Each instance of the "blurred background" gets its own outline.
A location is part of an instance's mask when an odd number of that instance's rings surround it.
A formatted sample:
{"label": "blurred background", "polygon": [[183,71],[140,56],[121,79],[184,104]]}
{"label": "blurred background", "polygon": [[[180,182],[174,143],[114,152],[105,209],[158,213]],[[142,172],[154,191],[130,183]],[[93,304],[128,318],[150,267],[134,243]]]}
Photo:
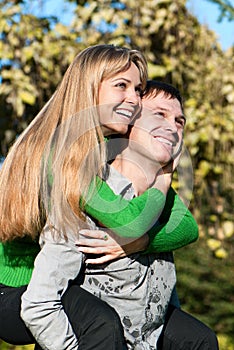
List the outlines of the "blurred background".
{"label": "blurred background", "polygon": [[[175,260],[177,268],[178,292],[183,308],[209,325],[218,335],[221,350],[234,350],[234,246],[234,174],[234,0],[137,0],[125,0],[121,1],[107,0],[92,1],[78,0],[0,0],[0,160],[4,160],[10,146],[51,96],[69,64],[78,52],[88,46],[103,43],[107,43],[141,49],[147,58],[150,78],[169,82],[179,88],[184,98],[187,121],[185,133],[185,144],[192,160],[193,176],[193,192],[190,200],[190,208],[199,224],[200,232],[199,240],[191,245],[175,252]],[[33,346],[22,347],[9,345],[0,341],[0,350],[11,350],[33,349]],[[174,187],[179,187],[179,181],[175,175]]]}

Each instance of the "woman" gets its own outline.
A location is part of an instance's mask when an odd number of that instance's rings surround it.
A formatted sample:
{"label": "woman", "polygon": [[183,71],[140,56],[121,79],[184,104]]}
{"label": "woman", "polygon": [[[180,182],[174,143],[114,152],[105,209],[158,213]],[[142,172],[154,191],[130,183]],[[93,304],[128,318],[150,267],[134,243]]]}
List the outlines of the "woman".
{"label": "woman", "polygon": [[[32,337],[25,329],[19,316],[20,306],[20,297],[29,281],[32,272],[34,259],[39,250],[37,238],[48,217],[56,216],[56,229],[66,235],[66,230],[72,226],[76,230],[83,222],[82,209],[76,204],[80,202],[81,192],[84,198],[92,178],[95,183],[95,175],[101,172],[102,165],[106,162],[104,135],[115,133],[126,133],[130,122],[135,118],[140,108],[140,100],[141,91],[146,84],[147,70],[145,59],[140,52],[107,45],[97,45],[81,52],[75,59],[68,69],[59,87],[51,98],[16,142],[9,153],[2,167],[0,177],[0,215],[1,241],[6,243],[1,245],[1,313],[9,318],[1,317],[1,338],[12,343],[27,343],[32,341]],[[102,336],[97,333],[97,329],[106,328],[94,326],[97,343],[96,350],[99,346],[109,348],[108,343],[114,344],[113,335],[117,337],[116,348],[122,348],[122,334],[118,316],[111,310],[106,308],[105,313],[107,320],[113,319],[115,327],[108,324],[108,328]],[[62,168],[63,178],[57,172],[53,173],[53,185],[50,189],[51,180],[48,176],[48,163],[54,169],[63,160]],[[105,111],[92,107],[112,101],[112,108]],[[151,192],[153,201],[160,199],[163,205],[165,200],[160,192]],[[143,237],[143,244],[139,245],[138,249],[146,248],[146,241]],[[106,100],[106,92],[109,88],[112,93]],[[104,320],[104,309],[102,309],[102,324]],[[14,334],[11,330],[15,320]],[[113,96],[118,99],[109,101]],[[102,346],[99,339],[103,339]],[[141,234],[145,232],[144,227]],[[107,112],[109,116],[106,120]],[[79,133],[77,139],[77,129]]]}
{"label": "woman", "polygon": [[[97,45],[81,52],[69,67],[61,83],[49,101],[15,143],[8,155],[1,170],[0,179],[0,215],[1,241],[7,243],[1,246],[1,271],[1,306],[5,308],[1,312],[6,312],[5,306],[13,309],[16,320],[15,334],[12,334],[13,312],[7,325],[5,320],[1,326],[2,338],[13,343],[26,343],[32,339],[22,328],[22,323],[19,318],[20,296],[29,280],[33,269],[33,261],[39,250],[38,244],[32,242],[38,240],[38,233],[42,230],[48,215],[53,209],[53,203],[56,202],[56,216],[59,228],[63,231],[64,223],[77,222],[78,218],[82,217],[82,210],[76,205],[80,200],[81,193],[87,192],[89,183],[101,170],[102,165],[106,162],[104,135],[115,133],[126,133],[130,122],[136,117],[140,107],[140,93],[146,83],[147,75],[146,61],[139,51],[107,45]],[[122,76],[118,76],[118,80],[112,84],[112,88],[118,91],[118,100],[116,104],[129,113],[125,116],[122,109],[113,110],[109,119],[109,124],[101,121],[97,109],[91,111],[91,107],[98,104],[100,84],[108,78],[130,70],[125,81]],[[47,174],[44,182],[44,172],[47,172],[47,160],[51,157],[51,153],[58,158],[59,153],[70,139],[74,119],[76,128],[80,133],[80,138],[71,145],[63,166],[63,177],[62,190],[66,195],[66,199],[56,190],[61,178],[54,176],[53,189],[47,189]],[[43,191],[50,190],[50,204],[43,198],[48,196]],[[90,149],[94,149],[93,153],[86,162],[86,156]],[[107,342],[105,347],[109,348],[108,343],[113,343],[113,338],[108,338],[106,333]],[[116,331],[116,336],[122,344],[121,332]],[[79,173],[79,178],[83,181],[75,182],[76,174]],[[85,108],[89,111],[85,115],[81,113]],[[116,343],[116,349],[123,347]],[[108,320],[112,317],[107,312]],[[72,211],[76,215],[69,215]],[[106,330],[111,334],[113,330]],[[118,323],[118,317],[114,322]],[[85,163],[85,168],[81,166]]]}
{"label": "woman", "polygon": [[[99,45],[85,50],[78,55],[67,71],[58,89],[50,100],[14,145],[5,162],[0,177],[1,195],[0,201],[1,209],[1,240],[5,241],[27,235],[34,239],[43,226],[48,217],[56,218],[56,230],[66,235],[66,231],[72,229],[77,230],[77,224],[83,223],[82,207],[77,206],[81,198],[81,194],[85,198],[89,188],[90,179],[95,179],[105,161],[105,144],[102,136],[114,133],[125,133],[130,122],[136,115],[139,109],[140,101],[140,92],[146,81],[146,66],[144,58],[139,52],[105,45]],[[29,239],[24,238],[2,245],[4,259],[3,263],[9,267],[10,273],[3,274],[2,283],[8,286],[17,287],[28,283],[32,268],[32,262],[39,249]],[[110,95],[106,101],[106,93],[102,95],[102,89],[107,81],[112,84],[107,87],[118,91],[116,101],[112,101],[114,106],[108,113],[109,118],[103,110],[89,108],[109,101]],[[2,286],[1,292],[5,300],[10,301],[12,307],[12,300],[16,300],[16,319],[19,312],[19,298],[15,299],[15,291],[20,295],[25,288],[18,289]],[[100,328],[96,323],[94,332],[97,340],[96,349],[100,346],[100,339],[104,338],[101,348],[108,348],[108,342],[113,345],[113,331],[100,336],[96,331]],[[54,171],[53,175],[52,188],[50,188],[51,182],[48,178],[48,164],[52,163],[52,170],[62,163],[62,177]],[[28,260],[28,254],[22,260],[18,258],[22,251],[21,247],[28,247],[28,252],[32,251],[32,257]],[[116,331],[119,320],[109,308],[106,312],[108,321],[114,317]],[[12,317],[7,338],[4,332],[2,338],[12,342],[18,342],[12,338]],[[116,332],[117,336],[116,348],[122,348],[122,339],[121,326],[120,331]],[[13,274],[19,259],[20,265],[18,280]],[[73,130],[79,130],[79,136],[77,141],[77,134],[72,134]],[[86,159],[87,152],[90,156],[90,149],[94,149],[90,157]],[[104,314],[103,304],[100,308]],[[80,181],[76,182],[77,174]],[[87,113],[81,113],[86,108]],[[144,239],[143,246],[147,246]],[[154,199],[159,198],[157,193]],[[27,271],[27,276],[22,272]],[[111,80],[114,76],[117,80]]]}

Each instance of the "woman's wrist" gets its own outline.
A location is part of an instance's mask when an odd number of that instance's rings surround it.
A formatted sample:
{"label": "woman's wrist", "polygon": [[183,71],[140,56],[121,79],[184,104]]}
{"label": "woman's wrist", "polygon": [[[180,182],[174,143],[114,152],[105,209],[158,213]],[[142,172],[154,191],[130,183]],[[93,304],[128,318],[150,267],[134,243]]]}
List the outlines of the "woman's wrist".
{"label": "woman's wrist", "polygon": [[128,255],[139,252],[146,250],[149,244],[149,238],[148,234],[145,234],[139,238],[134,240],[130,243],[129,243],[124,246],[124,250],[126,254],[127,255]]}

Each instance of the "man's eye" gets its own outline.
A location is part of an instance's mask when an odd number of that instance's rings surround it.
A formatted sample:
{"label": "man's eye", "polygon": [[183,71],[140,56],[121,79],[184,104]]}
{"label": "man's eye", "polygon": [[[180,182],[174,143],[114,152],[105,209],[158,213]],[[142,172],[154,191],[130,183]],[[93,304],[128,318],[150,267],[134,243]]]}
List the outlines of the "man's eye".
{"label": "man's eye", "polygon": [[164,114],[161,112],[155,112],[154,115],[158,117],[164,117]]}
{"label": "man's eye", "polygon": [[178,119],[177,122],[179,124],[183,127],[185,126],[185,119]]}

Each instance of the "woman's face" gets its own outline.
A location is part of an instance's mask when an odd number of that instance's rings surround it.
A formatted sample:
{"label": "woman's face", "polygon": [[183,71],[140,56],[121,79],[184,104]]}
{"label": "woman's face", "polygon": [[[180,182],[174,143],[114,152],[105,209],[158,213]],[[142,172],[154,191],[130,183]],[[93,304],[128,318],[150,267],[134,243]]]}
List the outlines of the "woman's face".
{"label": "woman's face", "polygon": [[138,68],[133,62],[128,70],[119,73],[110,78],[103,80],[100,86],[99,95],[100,123],[105,136],[118,133],[125,134],[128,130],[128,126],[134,119],[139,111],[141,104],[141,96],[142,85]]}

